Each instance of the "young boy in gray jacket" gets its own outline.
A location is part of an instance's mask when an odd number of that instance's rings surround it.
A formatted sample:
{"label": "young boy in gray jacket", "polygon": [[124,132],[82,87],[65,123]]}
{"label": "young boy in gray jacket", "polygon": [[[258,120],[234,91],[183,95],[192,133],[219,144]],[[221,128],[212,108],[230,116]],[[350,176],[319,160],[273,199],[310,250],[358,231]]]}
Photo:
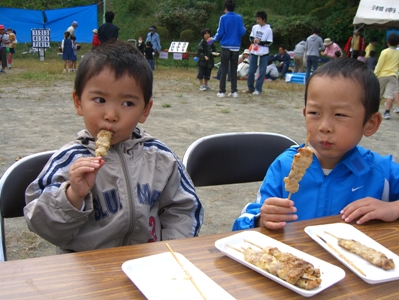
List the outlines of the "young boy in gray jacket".
{"label": "young boy in gray jacket", "polygon": [[[203,208],[197,196],[191,180],[177,156],[163,143],[144,132],[136,124],[145,122],[152,107],[152,98],[153,75],[145,57],[134,47],[121,40],[94,49],[84,56],[80,64],[75,80],[73,99],[77,114],[83,117],[87,129],[79,132],[77,138],[60,149],[51,158],[35,181],[31,183],[26,192],[26,205],[24,212],[28,226],[31,230],[58,247],[57,253],[89,250],[197,236],[203,221]],[[95,138],[100,130],[107,130],[113,133],[107,156],[95,157]]]}

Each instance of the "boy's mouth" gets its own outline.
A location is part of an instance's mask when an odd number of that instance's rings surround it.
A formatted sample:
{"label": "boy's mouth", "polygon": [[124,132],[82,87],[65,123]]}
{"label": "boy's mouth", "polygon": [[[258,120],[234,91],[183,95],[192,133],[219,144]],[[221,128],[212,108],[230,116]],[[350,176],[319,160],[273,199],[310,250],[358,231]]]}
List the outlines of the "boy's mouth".
{"label": "boy's mouth", "polygon": [[327,141],[320,141],[319,144],[320,144],[322,148],[330,148],[333,144]]}

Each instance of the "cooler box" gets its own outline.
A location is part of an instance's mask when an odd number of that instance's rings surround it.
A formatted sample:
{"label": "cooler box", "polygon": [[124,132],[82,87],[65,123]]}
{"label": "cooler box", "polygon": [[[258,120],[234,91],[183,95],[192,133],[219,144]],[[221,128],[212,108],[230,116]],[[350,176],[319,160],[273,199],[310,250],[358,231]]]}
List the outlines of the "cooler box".
{"label": "cooler box", "polygon": [[285,78],[285,82],[292,83],[300,84],[304,84],[306,83],[305,81],[306,73],[286,73]]}

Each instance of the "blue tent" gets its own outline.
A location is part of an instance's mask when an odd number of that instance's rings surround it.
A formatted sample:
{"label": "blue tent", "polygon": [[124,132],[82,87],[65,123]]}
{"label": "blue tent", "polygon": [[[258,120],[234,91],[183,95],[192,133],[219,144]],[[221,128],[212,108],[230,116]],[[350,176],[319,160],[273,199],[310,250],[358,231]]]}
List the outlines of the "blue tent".
{"label": "blue tent", "polygon": [[3,24],[7,28],[11,27],[17,34],[17,39],[19,43],[26,42],[31,42],[31,29],[45,28],[50,29],[50,34],[51,42],[61,42],[64,37],[64,33],[74,20],[79,24],[75,31],[75,35],[78,43],[91,43],[92,39],[92,30],[98,28],[97,9],[97,5],[89,5],[62,9],[46,10],[43,11],[11,8],[0,8],[0,24]]}
{"label": "blue tent", "polygon": [[7,29],[10,27],[17,32],[17,38],[18,42],[31,42],[31,28],[43,28],[44,24],[43,12],[36,10],[17,9],[11,8],[0,8],[0,23],[4,25]]}
{"label": "blue tent", "polygon": [[68,27],[72,24],[73,20],[78,22],[78,26],[75,30],[76,42],[81,43],[91,43],[93,35],[92,30],[98,28],[97,9],[97,5],[92,5],[88,6],[84,6],[69,8],[53,10],[46,10],[45,13],[47,20],[45,24],[45,28],[51,29],[51,41],[61,42],[64,37],[64,33]]}

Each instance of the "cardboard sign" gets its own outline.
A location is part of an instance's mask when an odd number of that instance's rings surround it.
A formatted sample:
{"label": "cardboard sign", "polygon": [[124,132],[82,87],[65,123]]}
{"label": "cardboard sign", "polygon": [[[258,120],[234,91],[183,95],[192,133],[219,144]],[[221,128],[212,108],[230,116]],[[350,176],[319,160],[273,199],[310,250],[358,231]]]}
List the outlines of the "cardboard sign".
{"label": "cardboard sign", "polygon": [[159,54],[159,58],[162,59],[168,59],[168,52],[161,51]]}
{"label": "cardboard sign", "polygon": [[182,60],[183,58],[183,54],[181,53],[173,53],[173,59],[176,60]]}

